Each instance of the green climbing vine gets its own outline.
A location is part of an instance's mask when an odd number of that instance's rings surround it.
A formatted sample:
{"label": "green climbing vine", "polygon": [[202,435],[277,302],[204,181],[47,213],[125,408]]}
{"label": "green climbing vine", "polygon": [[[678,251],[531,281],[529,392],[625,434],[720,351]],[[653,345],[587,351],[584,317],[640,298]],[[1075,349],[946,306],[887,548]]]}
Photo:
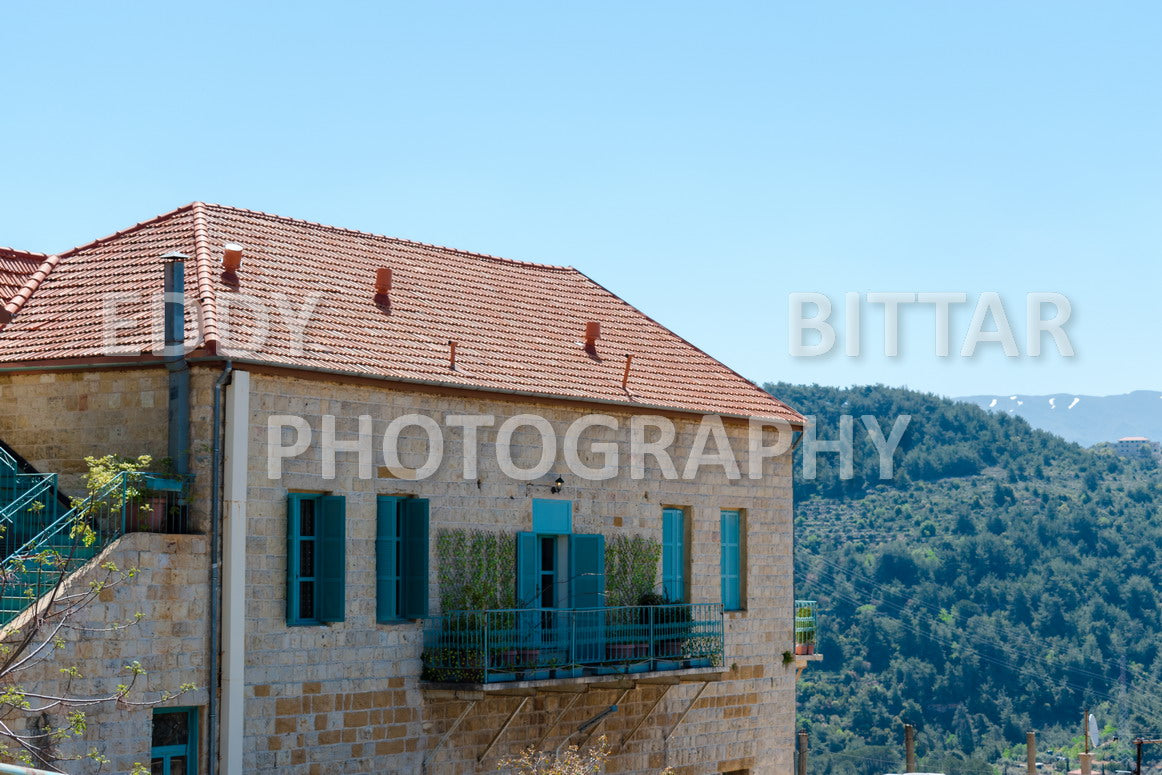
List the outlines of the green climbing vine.
{"label": "green climbing vine", "polygon": [[639,536],[615,535],[608,538],[605,551],[606,591],[606,604],[610,606],[623,606],[638,605],[642,596],[653,592],[658,578],[662,547],[658,540],[651,537]]}
{"label": "green climbing vine", "polygon": [[441,608],[444,612],[460,610],[474,611],[515,608],[515,535],[481,530],[444,529],[437,532],[436,549],[438,564],[438,579]]}

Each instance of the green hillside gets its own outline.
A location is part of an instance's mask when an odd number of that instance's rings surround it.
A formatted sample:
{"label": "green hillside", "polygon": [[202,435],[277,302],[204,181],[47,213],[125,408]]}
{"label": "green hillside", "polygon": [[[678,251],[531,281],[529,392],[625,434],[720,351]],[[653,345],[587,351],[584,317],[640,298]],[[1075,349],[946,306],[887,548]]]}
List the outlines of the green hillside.
{"label": "green hillside", "polygon": [[[768,390],[819,421],[819,439],[836,439],[842,413],[855,416],[854,478],[840,480],[837,454],[821,454],[816,478],[803,480],[803,450],[796,451],[796,595],[821,601],[819,652],[826,658],[806,671],[800,683],[799,725],[811,732],[811,773],[901,773],[903,722],[917,725],[921,770],[983,774],[1008,757],[1024,758],[1025,731],[1037,730],[1042,751],[1048,748],[1076,757],[1083,711],[1088,707],[1119,742],[1102,747],[1098,757],[1119,761],[1106,769],[1124,768],[1133,735],[1162,737],[1162,622],[1157,591],[1162,585],[1162,477],[1154,461],[1128,461],[1071,444],[1015,418],[926,394],[880,386],[845,389],[769,383]],[[875,416],[886,433],[900,413],[913,417],[894,458],[894,477],[879,481],[878,460],[860,416]]]}

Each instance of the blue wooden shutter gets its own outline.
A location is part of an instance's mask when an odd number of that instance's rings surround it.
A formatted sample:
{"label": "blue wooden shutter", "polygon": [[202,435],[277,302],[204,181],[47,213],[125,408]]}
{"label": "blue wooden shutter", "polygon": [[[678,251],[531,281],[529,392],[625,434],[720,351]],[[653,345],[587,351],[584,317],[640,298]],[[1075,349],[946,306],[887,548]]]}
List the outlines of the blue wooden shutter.
{"label": "blue wooden shutter", "polygon": [[604,606],[605,577],[604,554],[604,536],[600,534],[576,534],[569,537],[570,565],[570,608],[595,608]]}
{"label": "blue wooden shutter", "polygon": [[516,607],[521,608],[539,607],[540,603],[539,586],[539,556],[537,539],[535,534],[530,532],[519,532],[517,536],[516,557]]}
{"label": "blue wooden shutter", "polygon": [[376,620],[380,623],[396,621],[400,616],[397,603],[401,571],[397,563],[399,553],[399,524],[400,498],[379,495],[377,500],[376,535]]}
{"label": "blue wooden shutter", "polygon": [[426,499],[409,498],[401,500],[402,566],[401,581],[404,590],[400,598],[401,606],[400,617],[410,619],[420,619],[428,616],[429,577],[429,503]]}
{"label": "blue wooden shutter", "polygon": [[735,511],[721,511],[721,556],[722,602],[725,610],[738,610],[741,606],[740,571],[740,546],[739,513]]}
{"label": "blue wooden shutter", "polygon": [[345,552],[346,535],[345,526],[345,498],[341,496],[323,496],[318,500],[317,561],[316,617],[321,622],[343,622],[345,615],[345,577],[346,573]]}
{"label": "blue wooden shutter", "polygon": [[568,500],[532,499],[532,532],[538,534],[566,535],[572,533],[572,502]]}
{"label": "blue wooden shutter", "polygon": [[662,573],[663,591],[668,600],[674,602],[685,602],[685,581],[684,512],[680,509],[663,509]]}
{"label": "blue wooden shutter", "polygon": [[288,494],[287,505],[287,570],[286,617],[288,625],[296,624],[299,619],[299,545],[299,503],[303,498],[302,494]]}

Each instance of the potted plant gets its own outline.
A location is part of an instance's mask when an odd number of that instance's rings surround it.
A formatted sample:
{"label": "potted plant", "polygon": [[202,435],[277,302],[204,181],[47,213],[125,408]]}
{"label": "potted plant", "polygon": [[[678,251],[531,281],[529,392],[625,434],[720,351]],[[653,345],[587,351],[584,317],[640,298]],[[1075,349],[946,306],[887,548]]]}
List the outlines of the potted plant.
{"label": "potted plant", "polygon": [[811,608],[803,606],[796,609],[795,645],[795,655],[810,655],[814,653],[815,635],[814,628],[808,629],[800,629],[798,624],[799,620],[810,621],[813,613]]}
{"label": "potted plant", "polygon": [[124,529],[128,531],[150,530],[159,531],[165,526],[165,498],[154,493],[146,486],[145,472],[153,462],[150,454],[132,458],[110,454],[99,457],[88,457],[84,459],[88,467],[84,479],[89,499],[89,516],[94,528],[102,532],[116,532],[121,526],[124,515]]}

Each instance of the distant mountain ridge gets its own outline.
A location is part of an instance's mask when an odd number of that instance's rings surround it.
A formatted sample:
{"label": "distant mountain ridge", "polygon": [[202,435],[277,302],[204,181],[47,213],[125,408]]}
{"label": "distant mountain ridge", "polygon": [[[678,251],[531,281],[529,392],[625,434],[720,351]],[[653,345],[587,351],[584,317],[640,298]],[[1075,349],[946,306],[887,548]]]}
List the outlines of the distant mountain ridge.
{"label": "distant mountain ridge", "polygon": [[960,397],[953,400],[971,403],[993,412],[1001,412],[1022,417],[1033,426],[1086,446],[1102,442],[1114,441],[1125,436],[1144,436],[1154,440],[1162,440],[1162,391],[1139,390],[1124,394],[1107,396],[1093,396],[1063,393],[1048,395],[981,395]]}

